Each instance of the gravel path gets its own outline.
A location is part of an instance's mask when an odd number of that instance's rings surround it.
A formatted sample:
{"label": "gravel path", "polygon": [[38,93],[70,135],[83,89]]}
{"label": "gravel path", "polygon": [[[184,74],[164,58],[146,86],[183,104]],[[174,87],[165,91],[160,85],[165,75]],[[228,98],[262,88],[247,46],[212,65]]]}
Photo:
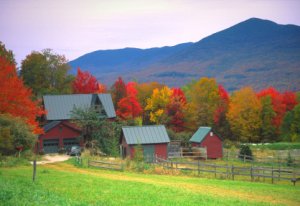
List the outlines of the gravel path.
{"label": "gravel path", "polygon": [[[59,162],[65,161],[69,159],[71,157],[68,155],[64,155],[53,154],[49,155],[45,155],[43,156],[43,160],[41,161],[37,161],[37,164],[41,164],[39,165],[45,164]],[[34,163],[32,162],[31,162],[32,164]]]}

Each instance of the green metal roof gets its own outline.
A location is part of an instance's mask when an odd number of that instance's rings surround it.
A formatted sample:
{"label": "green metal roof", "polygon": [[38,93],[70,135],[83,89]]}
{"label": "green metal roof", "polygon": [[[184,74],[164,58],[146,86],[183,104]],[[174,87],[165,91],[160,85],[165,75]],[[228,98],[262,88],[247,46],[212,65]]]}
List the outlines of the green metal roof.
{"label": "green metal roof", "polygon": [[211,131],[211,127],[200,127],[194,134],[189,141],[192,142],[201,143],[207,134]]}
{"label": "green metal roof", "polygon": [[110,94],[100,94],[96,95],[90,94],[73,94],[71,95],[47,95],[43,96],[43,97],[45,108],[48,112],[46,116],[47,120],[67,120],[71,118],[71,111],[72,111],[74,107],[81,108],[91,107],[93,102],[93,97],[99,98],[107,115],[108,118],[116,117]]}
{"label": "green metal roof", "polygon": [[155,125],[151,126],[126,126],[122,127],[122,131],[124,135],[126,141],[128,145],[137,144],[144,144],[165,143],[169,143],[170,141],[168,134],[164,125]]}

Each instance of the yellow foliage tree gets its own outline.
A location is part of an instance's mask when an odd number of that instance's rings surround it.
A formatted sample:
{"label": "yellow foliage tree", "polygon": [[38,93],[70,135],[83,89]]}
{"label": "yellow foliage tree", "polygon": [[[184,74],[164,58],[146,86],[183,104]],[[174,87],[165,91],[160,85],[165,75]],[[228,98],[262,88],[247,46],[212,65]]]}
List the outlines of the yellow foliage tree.
{"label": "yellow foliage tree", "polygon": [[166,107],[168,104],[170,100],[170,96],[172,95],[172,90],[166,86],[161,89],[154,89],[152,94],[150,98],[147,99],[147,104],[145,108],[145,110],[149,111],[150,113],[150,121],[157,124],[161,124],[166,122],[167,116],[165,110],[166,112]]}
{"label": "yellow foliage tree", "polygon": [[189,93],[191,102],[188,104],[189,108],[187,111],[189,111],[189,121],[193,123],[192,127],[198,128],[200,126],[213,126],[213,120],[214,114],[221,100],[219,94],[218,84],[214,78],[208,78],[204,77],[206,78],[202,78],[191,86]]}
{"label": "yellow foliage tree", "polygon": [[261,102],[251,87],[246,87],[233,93],[229,106],[228,112],[226,116],[229,122],[231,129],[236,136],[237,139],[244,142],[255,142],[259,140],[259,131],[262,125],[261,115],[262,107]]}

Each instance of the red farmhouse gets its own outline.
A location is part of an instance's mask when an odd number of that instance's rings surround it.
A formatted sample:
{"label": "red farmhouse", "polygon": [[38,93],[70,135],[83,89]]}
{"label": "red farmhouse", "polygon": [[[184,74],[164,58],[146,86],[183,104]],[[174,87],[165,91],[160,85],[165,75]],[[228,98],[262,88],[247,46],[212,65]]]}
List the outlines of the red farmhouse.
{"label": "red farmhouse", "polygon": [[222,158],[223,154],[223,152],[222,139],[216,134],[212,131],[211,127],[200,127],[192,137],[189,141],[190,141],[193,147],[205,147],[207,151],[207,158],[211,158],[213,159],[218,158]]}
{"label": "red farmhouse", "polygon": [[135,152],[136,146],[140,144],[142,146],[143,150],[144,159],[147,161],[152,161],[155,155],[160,158],[167,159],[168,157],[168,144],[170,140],[166,130],[165,126],[161,125],[155,125],[151,126],[126,126],[122,127],[122,135],[120,141],[120,146],[122,157],[124,158],[128,156],[133,159]]}
{"label": "red farmhouse", "polygon": [[54,153],[58,152],[62,148],[66,149],[72,146],[78,145],[82,146],[83,144],[81,136],[81,131],[75,124],[71,123],[71,111],[75,108],[89,108],[94,107],[98,112],[100,116],[104,116],[107,118],[112,118],[116,117],[114,108],[110,94],[75,94],[71,95],[47,95],[43,96],[43,100],[44,106],[47,111],[46,117],[47,123],[44,127],[45,134],[39,135],[39,151],[44,151],[44,153]]}

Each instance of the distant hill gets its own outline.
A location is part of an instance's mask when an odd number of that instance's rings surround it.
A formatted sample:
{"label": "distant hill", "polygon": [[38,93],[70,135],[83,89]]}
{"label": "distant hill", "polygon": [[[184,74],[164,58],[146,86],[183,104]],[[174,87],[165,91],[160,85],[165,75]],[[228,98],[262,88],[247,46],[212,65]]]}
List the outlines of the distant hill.
{"label": "distant hill", "polygon": [[270,21],[254,18],[252,18],[229,28],[209,36],[195,43],[185,43],[174,46],[168,47],[145,49],[129,48],[114,50],[101,50],[86,54],[70,62],[73,69],[80,67],[85,70],[89,70],[94,75],[101,81],[109,85],[113,83],[118,76],[122,76],[126,81],[134,79],[140,81],[157,81],[172,86],[182,86],[193,79],[197,79],[204,76],[214,77],[230,91],[236,90],[243,86],[250,85],[257,89],[273,86],[283,91],[287,89],[294,90],[300,90],[300,26],[292,25],[280,25]]}

